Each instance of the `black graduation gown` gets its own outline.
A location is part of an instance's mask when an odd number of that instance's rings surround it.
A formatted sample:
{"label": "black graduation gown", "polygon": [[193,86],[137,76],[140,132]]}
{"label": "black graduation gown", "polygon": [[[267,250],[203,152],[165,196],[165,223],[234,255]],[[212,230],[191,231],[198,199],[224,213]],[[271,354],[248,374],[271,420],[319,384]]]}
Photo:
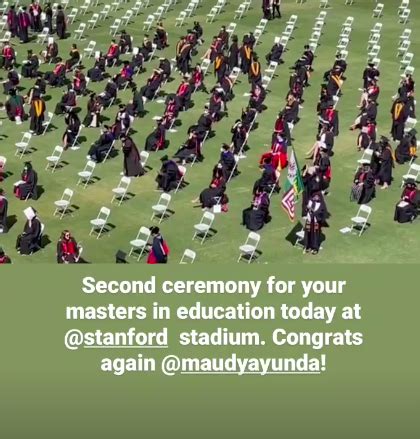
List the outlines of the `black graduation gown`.
{"label": "black graduation gown", "polygon": [[141,164],[140,155],[138,149],[134,143],[131,139],[127,138],[124,143],[123,147],[124,161],[124,170],[125,176],[130,177],[135,177],[140,176],[144,174],[144,170]]}
{"label": "black graduation gown", "polygon": [[[411,143],[411,137],[405,136],[400,142],[396,148],[395,153],[396,158],[396,162],[400,164],[403,164],[410,161],[412,157],[410,153],[410,148],[413,147],[411,146],[416,147],[416,142],[415,138]],[[413,141],[413,146],[412,144]]]}
{"label": "black graduation gown", "polygon": [[308,203],[312,196],[316,193],[320,193],[322,190],[322,180],[319,174],[313,174],[311,175],[307,173],[302,177],[303,182],[304,190],[302,194],[302,216],[305,216],[307,213],[307,209]]}
{"label": "black graduation gown", "polygon": [[3,233],[7,233],[8,229],[7,222],[8,204],[8,200],[4,197],[0,197],[0,228],[2,228]]}
{"label": "black graduation gown", "polygon": [[176,188],[179,177],[179,171],[178,166],[173,160],[169,160],[164,162],[158,175],[155,181],[158,183],[158,187],[166,192],[168,192],[172,189]]}
{"label": "black graduation gown", "polygon": [[304,242],[303,242],[305,250],[318,252],[320,248],[321,242],[321,228],[325,223],[326,218],[326,214],[325,209],[323,203],[319,202],[315,203],[310,201],[307,208],[307,216],[304,228]]}
{"label": "black graduation gown", "polygon": [[389,148],[385,148],[382,153],[380,159],[380,164],[379,171],[377,175],[377,179],[378,179],[380,184],[386,184],[390,185],[392,181],[392,172],[394,165],[393,156],[392,158],[392,153]]}
{"label": "black graduation gown", "polygon": [[228,61],[229,69],[231,70],[235,67],[239,67],[239,49],[238,45],[236,42],[232,43],[229,49]]}
{"label": "black graduation gown", "polygon": [[199,198],[202,208],[207,208],[209,209],[216,205],[220,196],[222,199],[222,204],[227,204],[228,200],[225,194],[226,189],[225,180],[223,179],[218,179],[217,181],[213,180],[211,185],[200,193]]}
{"label": "black graduation gown", "polygon": [[[18,187],[19,189],[20,199],[22,200],[26,199],[26,198],[29,193],[33,200],[37,200],[37,185],[38,177],[36,172],[32,168],[27,173],[25,182],[20,184]],[[25,177],[25,173],[22,173],[22,182]]]}
{"label": "black graduation gown", "polygon": [[242,216],[242,222],[248,230],[257,231],[263,228],[263,226],[271,220],[269,213],[269,208],[270,202],[269,198],[267,194],[265,194],[262,201],[256,209],[253,205],[243,211]]}
{"label": "black graduation gown", "polygon": [[64,39],[66,34],[66,20],[64,12],[62,10],[57,12],[56,21],[56,28],[57,34],[60,39]]}
{"label": "black graduation gown", "polygon": [[[365,173],[361,170],[356,173],[355,179],[355,185],[363,179],[363,184],[361,188],[357,186],[353,186],[351,201],[355,200],[359,205],[364,204],[368,204],[376,195],[375,178],[371,170]],[[357,188],[357,190],[354,189]]]}
{"label": "black graduation gown", "polygon": [[145,150],[148,151],[156,151],[164,148],[165,144],[165,129],[163,125],[159,125],[146,139],[145,146]]}
{"label": "black graduation gown", "polygon": [[16,248],[20,249],[20,253],[24,255],[29,255],[37,244],[40,237],[41,231],[41,225],[40,221],[36,218],[35,218],[30,221],[26,221],[23,232],[17,239]]}

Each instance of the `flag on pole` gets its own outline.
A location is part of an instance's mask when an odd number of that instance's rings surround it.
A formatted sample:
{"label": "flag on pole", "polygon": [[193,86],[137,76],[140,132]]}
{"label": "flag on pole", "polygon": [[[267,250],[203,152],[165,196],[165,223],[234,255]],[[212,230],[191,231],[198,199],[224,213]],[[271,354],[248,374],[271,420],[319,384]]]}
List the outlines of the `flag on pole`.
{"label": "flag on pole", "polygon": [[295,205],[298,199],[299,194],[304,190],[303,181],[294,150],[292,147],[288,163],[288,174],[285,186],[284,193],[281,203],[283,208],[285,209],[291,221],[295,221]]}

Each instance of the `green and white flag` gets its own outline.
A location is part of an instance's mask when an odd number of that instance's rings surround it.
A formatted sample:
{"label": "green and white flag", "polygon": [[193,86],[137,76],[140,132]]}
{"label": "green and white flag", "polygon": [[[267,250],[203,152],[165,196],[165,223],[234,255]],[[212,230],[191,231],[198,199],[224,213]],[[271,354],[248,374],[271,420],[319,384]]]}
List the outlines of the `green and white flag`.
{"label": "green and white flag", "polygon": [[296,158],[296,156],[293,148],[291,148],[291,153],[288,162],[288,174],[287,179],[285,185],[284,194],[281,203],[283,207],[286,211],[291,221],[295,221],[295,205],[298,199],[299,194],[304,190],[303,183],[301,172]]}

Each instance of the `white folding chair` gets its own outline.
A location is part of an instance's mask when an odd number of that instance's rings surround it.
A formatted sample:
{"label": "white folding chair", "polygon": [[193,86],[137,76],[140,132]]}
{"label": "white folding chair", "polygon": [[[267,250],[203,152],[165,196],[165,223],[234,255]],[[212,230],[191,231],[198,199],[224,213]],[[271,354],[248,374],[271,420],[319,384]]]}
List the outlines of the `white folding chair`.
{"label": "white folding chair", "polygon": [[122,18],[121,17],[122,23],[126,26],[128,26],[133,17],[134,13],[130,8],[129,11],[128,9]]}
{"label": "white folding chair", "polygon": [[88,9],[90,8],[91,4],[91,0],[85,0],[85,2],[82,6],[81,4],[80,8],[83,16],[84,15],[86,14]]}
{"label": "white folding chair", "polygon": [[329,0],[320,0],[320,4],[319,7],[324,9],[329,8]]}
{"label": "white folding chair", "polygon": [[137,261],[139,261],[144,252],[147,250],[148,242],[150,238],[151,234],[151,232],[149,228],[142,226],[139,230],[134,240],[130,241],[131,248],[129,254],[130,257],[134,251],[140,252],[139,253],[137,259]]}
{"label": "white folding chair", "polygon": [[184,183],[185,181],[185,177],[187,170],[188,169],[184,166],[179,165],[178,168],[178,170],[180,174],[181,175],[176,188],[175,191],[176,194],[178,191]]}
{"label": "white folding chair", "polygon": [[154,14],[155,17],[157,21],[161,20],[162,17],[164,13],[164,8],[163,6],[159,6]]}
{"label": "white folding chair", "polygon": [[142,167],[145,168],[146,165],[150,155],[150,153],[146,151],[141,151],[140,154],[140,159]]}
{"label": "white folding chair", "polygon": [[399,42],[400,46],[403,42],[403,41],[411,39],[410,38],[413,30],[406,28],[402,33],[399,38]]}
{"label": "white folding chair", "polygon": [[153,15],[149,15],[145,21],[143,23],[143,30],[149,31],[155,19],[155,16]]}
{"label": "white folding chair", "polygon": [[412,180],[416,182],[419,178],[420,172],[420,165],[413,163],[409,166],[409,169],[407,173],[408,174],[403,175],[402,179],[401,188],[402,188],[407,180]]}
{"label": "white folding chair", "polygon": [[101,20],[105,20],[108,16],[111,10],[111,5],[109,4],[105,4],[103,8],[100,12],[100,18]]}
{"label": "white folding chair", "polygon": [[86,27],[87,26],[86,23],[80,23],[79,26],[79,28],[74,31],[75,35],[75,39],[80,40],[82,40]]}
{"label": "white folding chair", "polygon": [[226,30],[229,34],[230,36],[235,32],[237,25],[235,22],[231,22],[227,27]]}
{"label": "white folding chair", "polygon": [[243,259],[247,259],[248,263],[251,263],[254,259],[255,254],[259,243],[260,241],[260,235],[257,233],[253,232],[249,232],[245,243],[239,247],[240,254],[238,258],[237,262],[239,262]]}
{"label": "white folding chair", "polygon": [[42,134],[43,135],[45,135],[47,132],[51,124],[54,114],[52,112],[48,112],[47,114],[47,118],[43,123],[44,130]]}
{"label": "white folding chair", "polygon": [[185,249],[180,261],[180,264],[193,264],[196,258],[196,252],[192,250],[188,249]]}
{"label": "white folding chair", "polygon": [[382,17],[384,6],[385,5],[381,3],[377,3],[373,11],[372,16],[374,18],[378,18]]}
{"label": "white folding chair", "polygon": [[49,35],[49,29],[48,27],[44,27],[42,30],[42,31],[37,37],[37,43],[42,44],[44,44],[47,39]]}
{"label": "white folding chair", "polygon": [[84,49],[84,53],[87,58],[93,57],[92,56],[95,50],[96,46],[96,41],[93,41],[93,40],[89,42],[87,47],[85,48]]}
{"label": "white folding chair", "polygon": [[55,208],[55,210],[53,216],[57,214],[59,214],[61,219],[63,218],[71,204],[72,196],[73,198],[74,191],[68,188],[66,188],[63,193],[61,199],[54,202]]}
{"label": "white folding chair", "polygon": [[231,72],[229,76],[229,77],[233,84],[236,82],[241,72],[241,71],[239,67],[234,67]]}
{"label": "white folding chair", "polygon": [[411,41],[407,39],[408,40],[404,40],[401,45],[397,48],[397,57],[403,56],[408,50],[410,48],[411,42]]}
{"label": "white folding chair", "polygon": [[166,216],[167,212],[171,199],[171,195],[166,193],[162,193],[159,199],[157,204],[152,206],[152,213],[151,220],[153,220],[155,216],[160,218],[159,219],[159,225]]}
{"label": "white folding chair", "polygon": [[201,245],[205,241],[210,231],[215,218],[214,214],[210,212],[204,212],[204,213],[201,220],[199,224],[194,225],[195,232],[192,239],[196,239],[197,236],[201,239]]}
{"label": "white folding chair", "polygon": [[411,65],[412,61],[413,61],[414,55],[412,52],[406,52],[400,62],[401,68],[404,68]]}
{"label": "white folding chair", "polygon": [[113,23],[110,27],[110,31],[109,33],[114,36],[115,36],[119,29],[121,25],[121,19],[117,18],[118,19],[115,19]]}
{"label": "white folding chair", "polygon": [[206,16],[206,22],[211,23],[213,22],[215,18],[218,13],[218,9],[215,7],[214,6]]}
{"label": "white folding chair", "polygon": [[84,184],[84,188],[86,188],[93,176],[93,172],[96,166],[96,163],[90,160],[86,162],[86,164],[83,170],[83,171],[78,172],[79,179],[78,180],[77,185],[82,184],[80,183]]}
{"label": "white folding chair", "polygon": [[76,8],[72,8],[70,12],[67,16],[67,20],[68,19],[70,24],[73,24],[75,20],[78,13],[78,9]]}
{"label": "white folding chair", "polygon": [[99,13],[93,13],[91,19],[89,19],[87,23],[88,23],[88,29],[94,29],[96,26],[98,22],[99,18]]}
{"label": "white folding chair", "polygon": [[29,144],[31,140],[32,136],[32,134],[28,132],[25,132],[20,142],[15,143],[16,149],[15,156],[19,155],[20,153],[20,159],[22,158],[24,154],[28,151]]}
{"label": "white folding chair", "polygon": [[61,159],[64,149],[62,146],[57,145],[54,149],[52,155],[46,157],[47,163],[45,170],[47,170],[50,168],[52,169],[52,173],[54,173],[57,167],[61,160]]}
{"label": "white folding chair", "polygon": [[404,9],[400,15],[399,16],[399,20],[397,20],[401,23],[406,24],[409,19],[411,11],[410,9]]}
{"label": "white folding chair", "polygon": [[243,3],[239,5],[235,12],[235,14],[234,19],[238,19],[238,20],[242,19],[242,18],[245,13],[246,9],[246,5]]}
{"label": "white folding chair", "polygon": [[126,196],[131,182],[131,178],[129,177],[123,176],[120,180],[118,187],[112,189],[113,195],[113,197],[111,201],[111,205],[117,198],[119,200],[118,205],[121,205],[124,200]]}
{"label": "white folding chair", "polygon": [[138,16],[143,6],[143,5],[142,1],[136,1],[136,2],[132,8],[133,11],[135,16]]}
{"label": "white folding chair", "polygon": [[181,11],[176,19],[175,26],[178,27],[182,27],[187,16],[187,13],[185,11]]}
{"label": "white folding chair", "polygon": [[91,230],[90,231],[89,236],[93,234],[92,233],[96,232],[97,234],[97,239],[100,239],[99,238],[103,232],[105,227],[106,227],[110,213],[110,209],[102,206],[98,214],[97,218],[94,219],[90,221],[91,226]]}
{"label": "white folding chair", "polygon": [[357,160],[358,165],[356,168],[356,172],[359,167],[367,164],[370,165],[372,161],[373,155],[373,149],[369,148],[365,148],[363,152],[361,158]]}
{"label": "white folding chair", "polygon": [[206,75],[209,68],[211,64],[210,60],[208,59],[203,59],[201,63],[201,69],[204,77]]}
{"label": "white folding chair", "polygon": [[352,224],[350,232],[351,232],[356,228],[360,228],[360,230],[358,236],[360,237],[365,230],[367,229],[368,225],[368,220],[371,214],[372,210],[370,206],[362,204],[359,208],[358,212],[355,217],[351,217]]}

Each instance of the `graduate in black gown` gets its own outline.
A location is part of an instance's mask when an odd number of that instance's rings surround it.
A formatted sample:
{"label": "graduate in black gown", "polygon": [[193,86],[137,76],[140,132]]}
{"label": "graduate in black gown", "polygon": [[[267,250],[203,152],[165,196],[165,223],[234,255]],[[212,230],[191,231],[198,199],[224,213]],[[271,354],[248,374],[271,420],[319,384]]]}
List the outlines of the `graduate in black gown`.
{"label": "graduate in black gown", "polygon": [[399,164],[403,164],[409,162],[416,157],[417,147],[416,131],[417,130],[413,129],[408,132],[404,134],[404,136],[396,148],[395,153],[396,162]]}
{"label": "graduate in black gown", "polygon": [[161,150],[165,148],[166,136],[166,131],[162,119],[157,120],[157,126],[153,132],[146,137],[145,148],[146,151],[156,151]]}
{"label": "graduate in black gown", "polygon": [[56,22],[56,31],[59,38],[60,39],[65,39],[66,35],[66,19],[65,14],[61,5],[58,5],[57,9]]}
{"label": "graduate in black gown", "polygon": [[121,136],[123,156],[124,154],[124,175],[128,177],[137,177],[143,175],[145,172],[142,166],[138,149],[131,137],[127,135]]}
{"label": "graduate in black gown", "polygon": [[65,122],[67,126],[62,139],[63,145],[65,149],[69,148],[69,147],[73,146],[79,132],[80,126],[81,126],[81,122],[78,116],[77,111],[76,113],[71,107],[67,112],[65,116]]}
{"label": "graduate in black gown", "polygon": [[177,187],[179,179],[181,178],[177,163],[175,161],[168,159],[170,158],[166,155],[161,158],[162,165],[156,178],[156,181],[159,189],[163,190],[165,192],[169,192]]}
{"label": "graduate in black gown", "polygon": [[18,236],[16,243],[16,250],[22,255],[29,255],[40,246],[40,240],[42,231],[41,227],[41,223],[36,212],[33,208],[29,208],[25,210],[25,215],[27,218],[23,231],[23,233]]}
{"label": "graduate in black gown", "polygon": [[399,201],[395,208],[394,220],[399,223],[404,223],[411,222],[418,216],[418,212],[420,201],[420,192],[418,191],[416,182],[413,180],[407,180]]}
{"label": "graduate in black gown", "polygon": [[326,219],[327,213],[325,207],[325,203],[323,203],[320,194],[315,194],[310,199],[306,208],[307,213],[304,228],[304,239],[303,243],[304,247],[304,253],[310,253],[314,255],[318,253],[321,245],[321,232],[323,226],[327,226]]}
{"label": "graduate in black gown", "polygon": [[102,162],[105,156],[115,142],[115,137],[112,131],[109,126],[106,125],[105,124],[101,135],[97,141],[91,145],[88,154],[87,159],[96,161],[98,163]]}
{"label": "graduate in black gown", "polygon": [[23,170],[21,176],[21,180],[14,185],[14,193],[19,200],[25,200],[28,196],[34,200],[38,199],[37,198],[37,187],[38,177],[30,162],[26,162]]}
{"label": "graduate in black gown", "polygon": [[357,172],[354,178],[350,199],[352,201],[356,201],[359,205],[364,204],[368,204],[376,195],[375,178],[370,165],[365,163]]}
{"label": "graduate in black gown", "polygon": [[265,224],[271,221],[271,217],[269,212],[270,200],[267,192],[262,188],[257,188],[251,206],[248,208],[243,210],[242,217],[242,224],[245,225],[248,230],[255,231],[262,229]]}
{"label": "graduate in black gown", "polygon": [[382,189],[386,189],[390,186],[393,179],[392,177],[392,173],[394,166],[394,153],[388,139],[384,137],[382,137],[377,154],[378,154],[379,164],[379,168],[376,174],[376,184],[380,185]]}
{"label": "graduate in black gown", "polygon": [[7,222],[8,204],[8,201],[3,190],[3,189],[0,188],[0,233],[7,233],[8,229]]}
{"label": "graduate in black gown", "polygon": [[60,238],[57,244],[57,263],[62,264],[70,264],[79,262],[79,258],[80,248],[77,244],[76,240],[71,234],[69,230],[64,230],[62,233]]}
{"label": "graduate in black gown", "polygon": [[227,212],[227,204],[229,200],[225,193],[226,189],[226,179],[222,164],[218,163],[213,170],[212,179],[208,188],[204,189],[196,200],[193,200],[193,202],[199,202],[202,208],[205,209],[205,208],[210,209],[217,204],[222,205],[222,210]]}
{"label": "graduate in black gown", "polygon": [[149,253],[147,261],[148,264],[166,264],[168,261],[168,256],[170,251],[168,246],[166,242],[162,236],[158,227],[151,227],[152,243],[151,250]]}
{"label": "graduate in black gown", "polygon": [[33,50],[28,50],[28,54],[27,59],[23,61],[21,69],[21,73],[24,78],[32,78],[36,76],[38,71],[39,65],[39,60],[37,56],[38,55],[33,54]]}
{"label": "graduate in black gown", "polygon": [[36,97],[31,100],[30,117],[30,129],[35,135],[39,135],[43,134],[44,130],[44,123],[46,107],[45,102],[41,97]]}

